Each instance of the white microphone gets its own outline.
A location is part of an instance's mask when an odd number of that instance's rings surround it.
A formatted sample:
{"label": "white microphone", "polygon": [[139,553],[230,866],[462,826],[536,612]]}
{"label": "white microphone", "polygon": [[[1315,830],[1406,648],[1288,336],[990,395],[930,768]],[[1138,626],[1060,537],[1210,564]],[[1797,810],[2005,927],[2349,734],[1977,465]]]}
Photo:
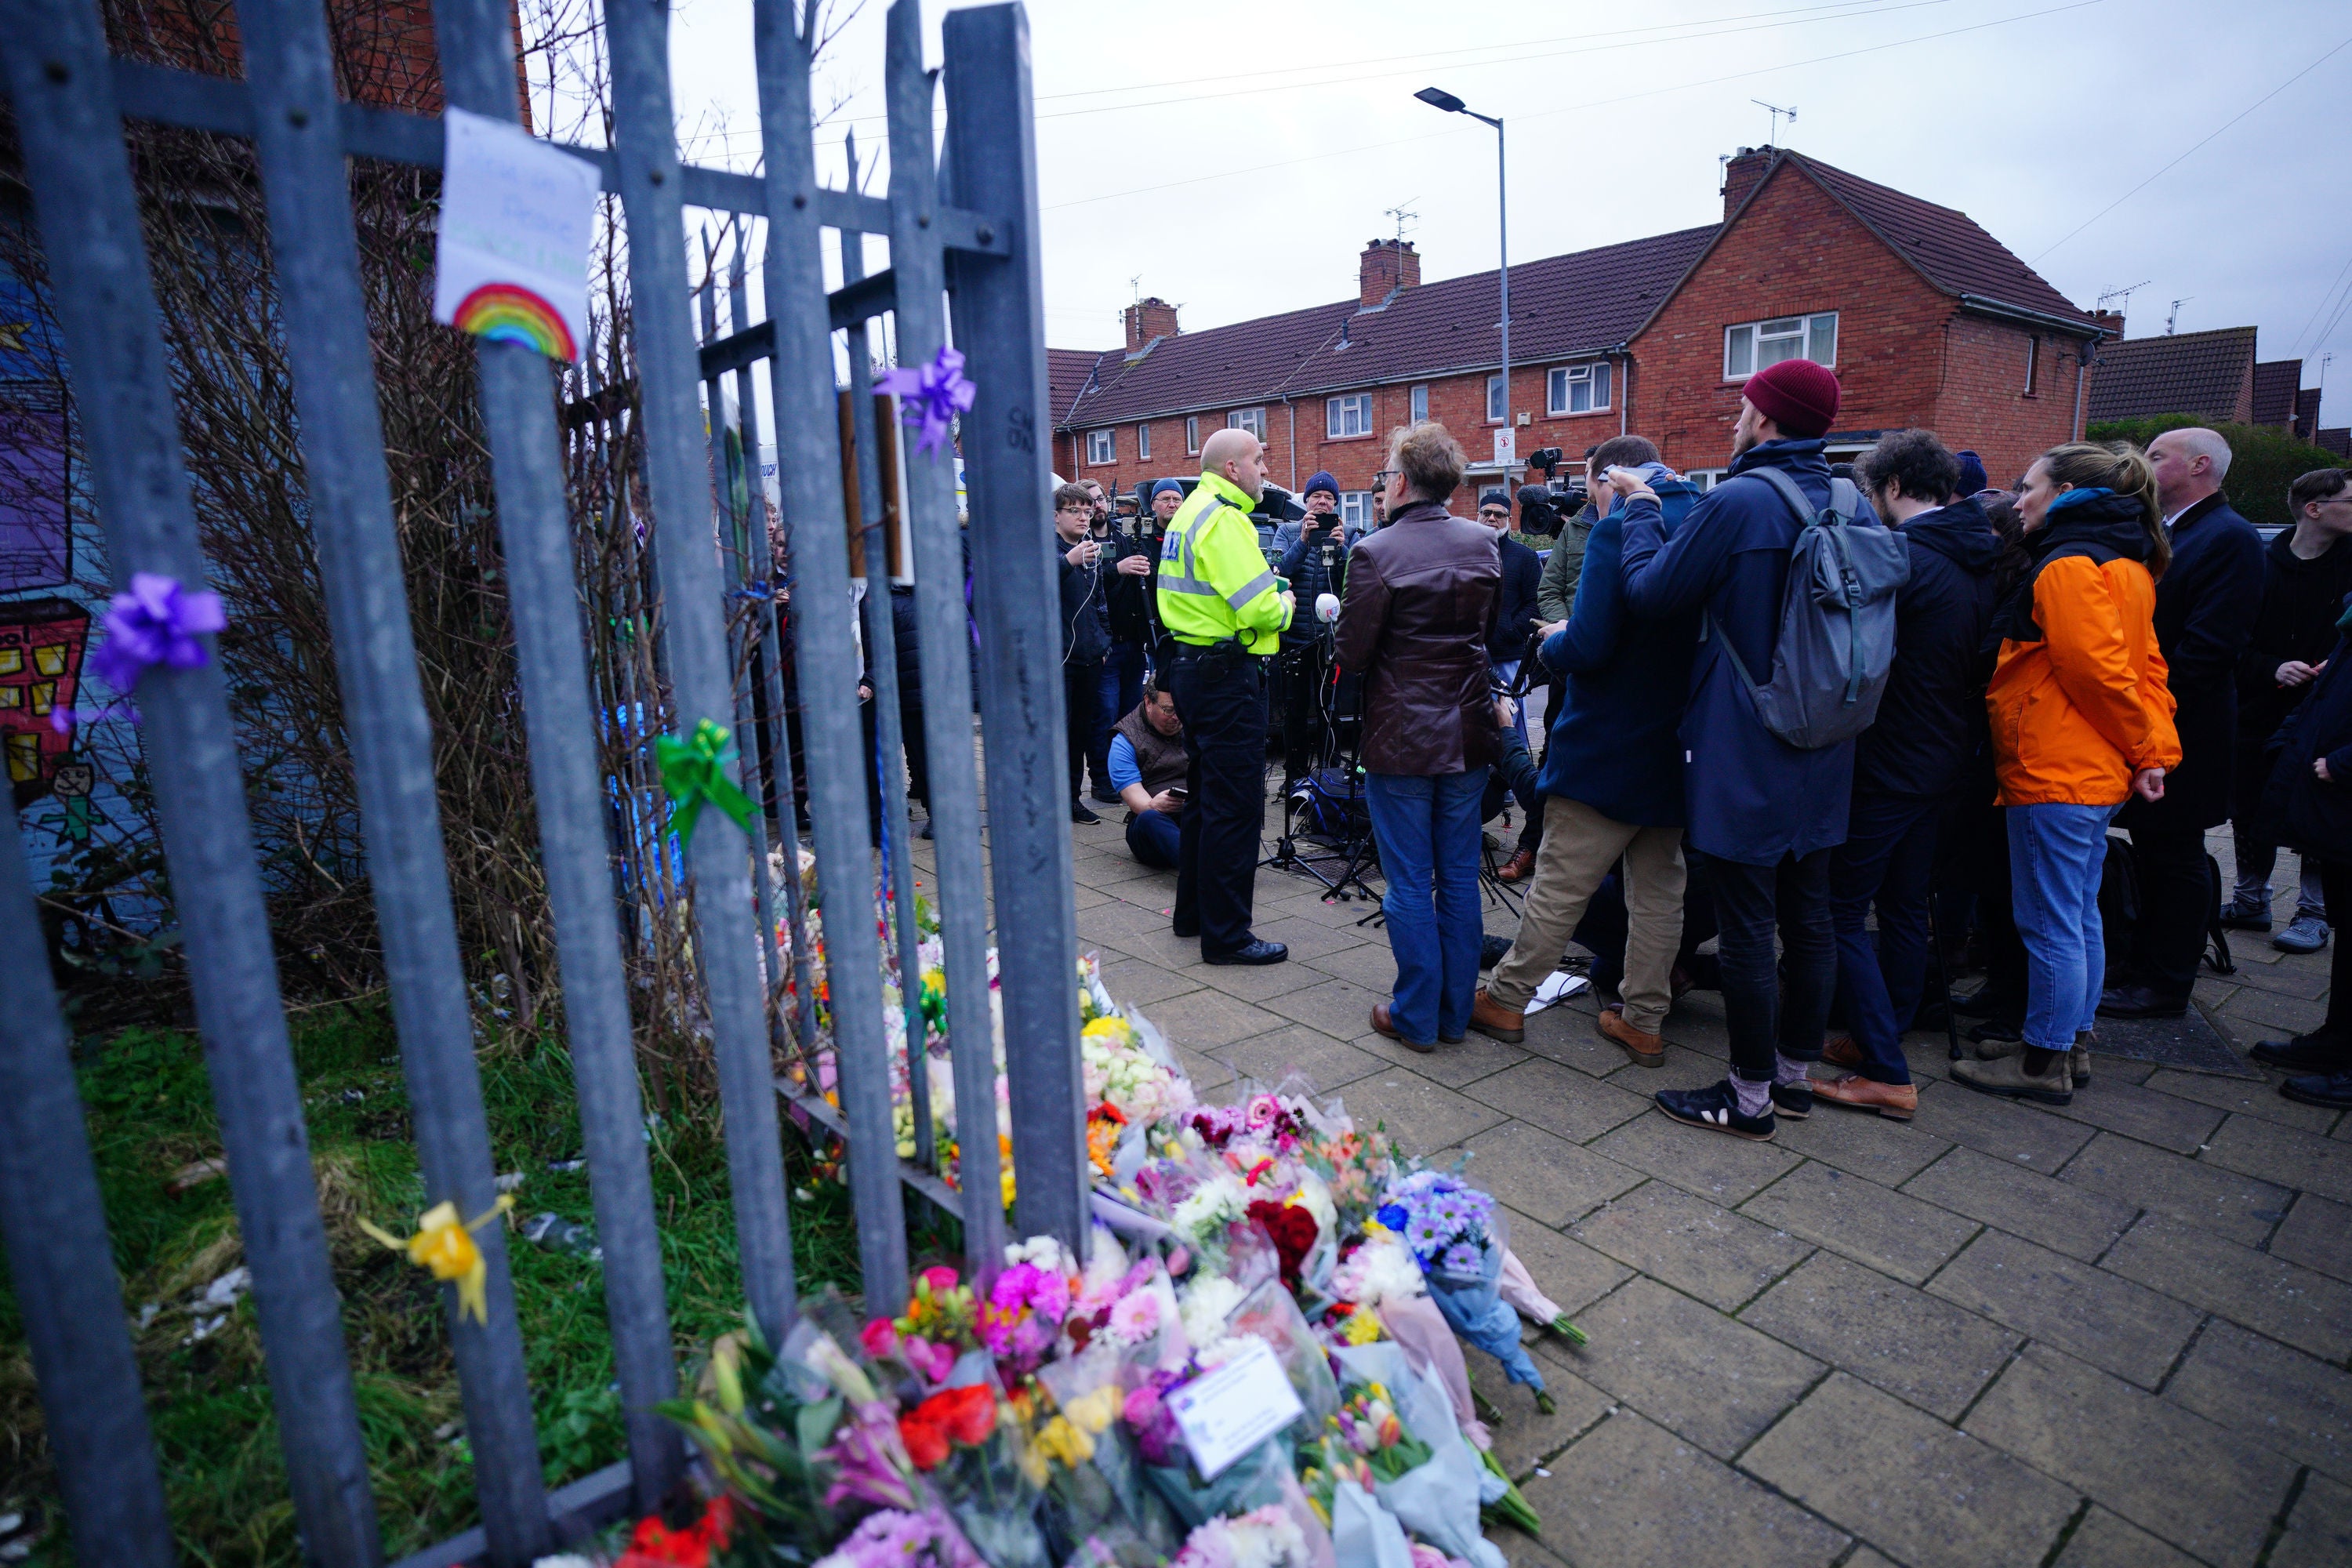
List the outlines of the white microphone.
{"label": "white microphone", "polygon": [[1340,601],[1337,595],[1327,592],[1319,595],[1316,602],[1316,615],[1319,621],[1327,624],[1335,623],[1340,612]]}

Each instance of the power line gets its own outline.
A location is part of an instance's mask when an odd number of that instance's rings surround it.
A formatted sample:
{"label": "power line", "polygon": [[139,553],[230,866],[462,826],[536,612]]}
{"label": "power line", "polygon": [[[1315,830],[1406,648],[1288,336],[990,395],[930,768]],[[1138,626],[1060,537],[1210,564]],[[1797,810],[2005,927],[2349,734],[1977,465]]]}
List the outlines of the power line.
{"label": "power line", "polygon": [[[1709,79],[1676,82],[1612,99],[1583,100],[1570,105],[1511,117],[1514,124],[1562,113],[1584,113],[1593,109],[1664,94],[1845,59],[1916,44],[1929,42],[2098,5],[2104,0],[2071,0],[2068,4],[1938,32],[1790,62],[1751,68]],[[1441,130],[1156,184],[1105,195],[1045,205],[1040,210],[1049,212],[1161,191],[1194,184],[1219,181],[1320,160],[1374,151],[1464,132],[1456,130]]]}
{"label": "power line", "polygon": [[[2300,351],[2309,338],[2313,327],[2328,309],[2337,290],[2344,283],[2347,275],[2352,275],[2352,257],[2347,257],[2347,262],[2325,292],[2320,302],[2294,342]],[[2315,348],[2319,340],[2311,340],[2311,346]]]}
{"label": "power line", "polygon": [[2352,37],[2348,37],[2242,110],[2098,212],[2093,215],[2031,259],[2035,264],[2110,213],[2264,104],[2352,44]]}

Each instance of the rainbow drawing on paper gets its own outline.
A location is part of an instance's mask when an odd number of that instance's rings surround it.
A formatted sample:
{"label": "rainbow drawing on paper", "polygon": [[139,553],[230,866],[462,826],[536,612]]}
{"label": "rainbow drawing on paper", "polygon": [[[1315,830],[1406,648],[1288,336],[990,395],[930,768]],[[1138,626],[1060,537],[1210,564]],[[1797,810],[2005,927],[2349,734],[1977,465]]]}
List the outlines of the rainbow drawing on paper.
{"label": "rainbow drawing on paper", "polygon": [[578,356],[570,327],[557,309],[539,294],[520,285],[509,282],[490,282],[472,289],[456,307],[453,324],[459,330],[489,340],[519,342],[550,358],[568,362]]}

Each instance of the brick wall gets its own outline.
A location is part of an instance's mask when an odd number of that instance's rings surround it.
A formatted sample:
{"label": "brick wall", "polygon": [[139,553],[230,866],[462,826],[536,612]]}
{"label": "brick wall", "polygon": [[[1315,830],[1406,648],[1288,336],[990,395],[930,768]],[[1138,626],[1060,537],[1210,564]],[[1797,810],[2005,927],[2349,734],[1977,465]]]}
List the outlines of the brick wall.
{"label": "brick wall", "polygon": [[[2020,477],[2038,453],[2074,437],[2077,342],[1972,317],[1956,316],[1947,330],[1947,370],[1944,387],[1930,423],[1950,447],[1973,447],[1983,458],[1990,482],[2002,486]],[[2025,387],[2029,344],[2034,353],[2034,390],[2030,395]]]}

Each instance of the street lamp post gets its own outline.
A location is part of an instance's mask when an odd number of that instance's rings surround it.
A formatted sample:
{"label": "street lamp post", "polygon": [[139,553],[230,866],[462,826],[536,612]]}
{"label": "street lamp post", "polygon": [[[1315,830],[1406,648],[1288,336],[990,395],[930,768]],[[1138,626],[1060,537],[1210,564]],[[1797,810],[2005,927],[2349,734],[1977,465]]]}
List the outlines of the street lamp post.
{"label": "street lamp post", "polygon": [[1497,135],[1498,209],[1498,275],[1500,303],[1500,349],[1503,397],[1503,426],[1515,444],[1510,379],[1510,321],[1507,247],[1507,192],[1504,119],[1489,117],[1468,109],[1463,99],[1431,86],[1413,95],[1419,100],[1444,112],[1465,114],[1494,128]]}

